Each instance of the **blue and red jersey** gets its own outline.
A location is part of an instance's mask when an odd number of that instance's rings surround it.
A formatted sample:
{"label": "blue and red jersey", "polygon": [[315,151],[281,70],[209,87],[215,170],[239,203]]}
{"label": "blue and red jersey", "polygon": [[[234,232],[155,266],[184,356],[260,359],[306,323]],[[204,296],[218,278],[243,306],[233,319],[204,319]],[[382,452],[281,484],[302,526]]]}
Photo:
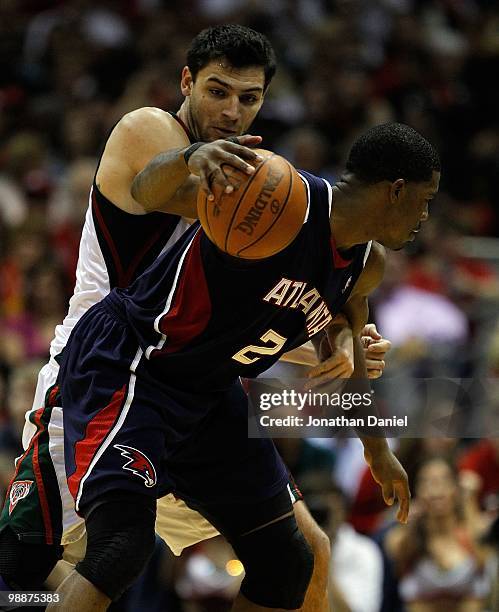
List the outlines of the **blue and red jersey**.
{"label": "blue and red jersey", "polygon": [[372,243],[356,245],[341,256],[336,249],[330,227],[332,192],[330,185],[323,179],[301,171],[307,189],[308,209],[301,231],[288,247],[272,257],[256,261],[238,260],[223,253],[208,239],[198,222],[191,226],[173,246],[161,255],[129,288],[113,290],[104,300],[128,325],[148,361],[147,369],[168,385],[187,388],[194,383],[205,390],[225,388],[239,376],[253,377],[269,368],[282,354],[303,343],[326,327],[346,302],[365,264]]}

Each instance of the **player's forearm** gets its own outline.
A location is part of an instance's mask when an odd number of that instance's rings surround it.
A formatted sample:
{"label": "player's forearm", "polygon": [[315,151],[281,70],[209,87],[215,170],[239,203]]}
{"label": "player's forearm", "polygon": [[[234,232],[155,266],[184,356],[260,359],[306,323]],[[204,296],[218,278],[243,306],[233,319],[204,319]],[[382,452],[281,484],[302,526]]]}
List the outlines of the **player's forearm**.
{"label": "player's forearm", "polygon": [[331,324],[327,327],[325,331],[319,333],[312,337],[311,341],[315,349],[319,361],[325,360],[338,348],[343,348],[352,354],[352,330],[349,322],[345,315],[341,313],[336,315]]}
{"label": "player's forearm", "polygon": [[[362,387],[361,393],[365,388],[370,388],[370,384],[368,378],[365,356],[359,336],[353,338],[354,348],[354,371],[351,377],[353,385]],[[358,429],[356,432],[364,447],[364,450],[369,452],[371,456],[375,457],[389,449],[386,439],[382,434],[374,436],[368,435],[364,430]],[[370,414],[378,414],[374,403],[370,407]]]}
{"label": "player's forearm", "polygon": [[162,152],[152,159],[135,177],[131,186],[131,196],[147,211],[164,210],[168,203],[191,175],[184,157],[184,148]]}

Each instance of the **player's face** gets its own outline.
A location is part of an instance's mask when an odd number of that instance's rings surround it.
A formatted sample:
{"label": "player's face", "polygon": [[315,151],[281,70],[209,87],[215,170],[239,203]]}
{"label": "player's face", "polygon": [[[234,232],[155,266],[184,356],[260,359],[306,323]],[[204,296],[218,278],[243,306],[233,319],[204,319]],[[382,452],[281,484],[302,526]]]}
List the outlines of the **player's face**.
{"label": "player's face", "polygon": [[184,96],[189,97],[189,126],[198,140],[210,142],[219,139],[243,134],[248,130],[263,102],[265,75],[262,67],[233,68],[222,59],[210,63],[199,71],[194,82],[188,67],[183,68],[181,87]]}
{"label": "player's face", "polygon": [[390,194],[390,204],[385,216],[386,222],[384,228],[384,235],[380,241],[387,248],[398,250],[402,248],[406,243],[414,240],[421,229],[421,224],[429,218],[429,204],[439,190],[440,173],[434,171],[431,180],[424,182],[407,182],[401,179],[392,183]]}

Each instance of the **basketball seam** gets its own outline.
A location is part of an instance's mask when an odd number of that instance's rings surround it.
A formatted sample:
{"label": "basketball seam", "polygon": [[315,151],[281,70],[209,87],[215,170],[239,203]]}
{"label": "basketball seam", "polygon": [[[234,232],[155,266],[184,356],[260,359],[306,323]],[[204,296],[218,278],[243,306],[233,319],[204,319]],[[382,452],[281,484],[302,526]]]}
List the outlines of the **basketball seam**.
{"label": "basketball seam", "polygon": [[[237,255],[239,255],[249,248],[253,246],[261,240],[272,228],[278,220],[284,211],[287,205],[291,191],[293,186],[294,180],[293,174],[291,166],[287,160],[285,160],[288,167],[288,170],[290,178],[289,184],[288,191],[281,210],[272,223],[263,234],[253,241],[251,244],[247,245],[242,249],[238,251]],[[299,232],[301,228],[300,227],[290,242],[294,239]]]}
{"label": "basketball seam", "polygon": [[247,191],[251,186],[252,182],[260,171],[270,159],[271,159],[276,155],[272,154],[271,156],[265,159],[257,169],[255,173],[251,176],[246,185],[243,192],[240,197],[238,201],[237,205],[234,210],[228,226],[226,232],[224,247],[225,252],[227,252],[227,246],[231,229],[236,215],[238,210],[245,195]]}
{"label": "basketball seam", "polygon": [[208,210],[208,198],[206,194],[207,193],[204,193],[205,203],[205,217],[207,225],[206,234],[207,232],[208,237],[212,238],[213,236],[209,219]]}

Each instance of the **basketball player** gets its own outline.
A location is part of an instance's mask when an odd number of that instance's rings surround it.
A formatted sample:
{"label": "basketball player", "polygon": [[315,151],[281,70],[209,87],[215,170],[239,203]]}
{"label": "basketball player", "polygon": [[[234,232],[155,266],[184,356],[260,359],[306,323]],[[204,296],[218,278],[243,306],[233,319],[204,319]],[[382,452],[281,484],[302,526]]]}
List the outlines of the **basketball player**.
{"label": "basketball player", "polygon": [[[254,377],[268,368],[306,335],[322,334],[332,316],[342,311],[348,316],[354,336],[355,376],[367,376],[360,335],[367,318],[367,297],[383,276],[384,246],[397,250],[413,239],[428,216],[428,204],[438,190],[441,164],[432,146],[408,125],[388,124],[371,129],[357,140],[349,155],[346,173],[333,188],[325,181],[302,171],[307,193],[307,215],[294,241],[276,256],[247,264],[224,254],[210,242],[196,222],[127,289],[116,289],[79,319],[61,357],[60,388],[63,406],[67,480],[78,512],[85,518],[88,539],[85,557],[60,587],[65,609],[103,610],[129,586],[145,565],[153,549],[156,499],[169,491],[208,518],[230,542],[247,571],[232,610],[296,610],[302,606],[313,567],[313,554],[296,523],[289,494],[288,473],[270,439],[247,439],[247,401],[238,377]],[[406,521],[409,507],[408,477],[383,438],[361,436],[367,461],[388,503],[399,500],[398,520]],[[312,302],[325,313],[323,331],[310,307]],[[57,604],[48,609],[64,609]]]}
{"label": "basketball player", "polygon": [[[252,173],[255,153],[240,144],[257,144],[261,139],[249,136],[240,137],[237,142],[228,142],[219,138],[243,133],[248,129],[260,107],[275,68],[272,50],[267,40],[247,28],[228,26],[205,31],[193,41],[181,85],[186,99],[177,116],[152,108],[141,109],[124,117],[113,130],[102,157],[93,186],[81,243],[76,285],[69,312],[51,345],[51,360],[40,373],[33,409],[28,415],[23,440],[26,451],[16,467],[0,522],[0,572],[9,585],[19,588],[39,588],[62,554],[61,542],[66,548],[66,556],[71,562],[79,560],[83,532],[81,519],[75,514],[64,473],[62,411],[53,387],[59,370],[58,358],[74,325],[85,311],[115,287],[125,287],[142,273],[162,251],[173,244],[189,226],[180,216],[155,212],[158,194],[162,203],[174,192],[176,212],[184,214],[181,191],[185,178],[194,173],[208,191],[213,184],[232,189],[221,169],[224,162]],[[186,546],[218,532],[201,516],[170,495],[160,500],[158,507],[158,531],[177,555]],[[298,521],[315,553],[314,578],[318,588],[308,590],[306,603],[310,610],[318,610],[325,587],[329,554],[328,540],[315,524],[301,501],[294,506]],[[380,376],[384,365],[383,356],[389,345],[371,328],[365,332],[375,344],[370,354],[370,377]],[[194,141],[215,141],[193,152],[187,166],[183,154]],[[340,351],[328,364],[350,368],[348,355]],[[313,364],[314,360],[304,348],[298,358],[300,362]],[[130,194],[132,182],[137,174],[136,195],[142,199],[140,205]]]}

